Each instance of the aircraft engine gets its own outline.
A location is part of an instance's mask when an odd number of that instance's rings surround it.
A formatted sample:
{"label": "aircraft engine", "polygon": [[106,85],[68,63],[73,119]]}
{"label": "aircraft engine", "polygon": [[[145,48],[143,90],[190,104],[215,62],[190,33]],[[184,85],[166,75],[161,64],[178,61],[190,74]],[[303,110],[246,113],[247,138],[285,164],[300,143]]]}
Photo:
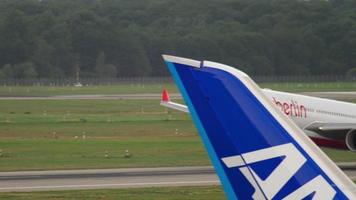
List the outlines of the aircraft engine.
{"label": "aircraft engine", "polygon": [[352,151],[356,151],[356,129],[353,129],[349,131],[346,135],[345,141],[348,148]]}

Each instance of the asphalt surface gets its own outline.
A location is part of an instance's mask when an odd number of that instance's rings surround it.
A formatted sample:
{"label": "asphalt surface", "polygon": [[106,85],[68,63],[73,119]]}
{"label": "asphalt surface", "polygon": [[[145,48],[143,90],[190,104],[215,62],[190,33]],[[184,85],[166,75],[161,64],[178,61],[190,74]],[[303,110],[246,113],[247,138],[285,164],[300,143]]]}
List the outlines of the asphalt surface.
{"label": "asphalt surface", "polygon": [[[10,97],[0,97],[0,100],[65,100],[86,99],[97,99],[110,100],[108,99],[117,100],[147,100],[151,99],[156,100],[161,99],[161,94],[155,93],[148,93],[146,94],[126,94],[106,95],[64,95],[48,96],[38,97],[32,96],[28,96],[20,97],[22,96]],[[176,93],[171,93],[173,94],[170,94],[171,99],[182,99],[181,95]]]}
{"label": "asphalt surface", "polygon": [[29,191],[63,190],[94,189],[123,188],[152,187],[181,186],[191,186],[214,185],[220,184],[216,175],[212,167],[206,166],[208,167],[185,167],[163,168],[144,168],[122,169],[109,169],[87,170],[75,170],[53,171],[39,171],[17,172],[0,172],[0,192]]}
{"label": "asphalt surface", "polygon": [[[29,191],[63,190],[94,189],[123,188],[154,187],[179,186],[191,186],[214,185],[219,185],[220,183],[212,167],[210,166],[204,166],[200,167],[180,167],[158,168],[143,168],[121,169],[108,169],[86,170],[73,170],[51,171],[4,172],[0,172],[0,192]],[[356,180],[356,169],[355,165],[346,165],[346,169],[344,171],[351,179]]]}
{"label": "asphalt surface", "polygon": [[323,98],[325,98],[337,100],[355,100],[356,98],[356,92],[304,92],[300,94],[302,94],[310,96],[318,97]]}
{"label": "asphalt surface", "polygon": [[[0,100],[64,100],[87,99],[95,99],[110,100],[108,99],[117,100],[157,100],[161,99],[161,94],[157,93],[149,93],[145,94],[127,94],[105,95],[58,95],[54,96],[34,97],[29,96],[19,97],[0,97]],[[339,100],[352,100],[356,99],[356,92],[304,92],[299,94],[317,97],[324,98]],[[181,94],[177,93],[171,93],[170,95],[171,99],[182,99]]]}

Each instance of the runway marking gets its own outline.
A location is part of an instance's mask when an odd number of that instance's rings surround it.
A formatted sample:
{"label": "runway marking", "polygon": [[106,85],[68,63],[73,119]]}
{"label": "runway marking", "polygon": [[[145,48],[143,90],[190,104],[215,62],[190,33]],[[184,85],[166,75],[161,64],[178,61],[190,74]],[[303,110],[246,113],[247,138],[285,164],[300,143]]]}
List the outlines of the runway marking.
{"label": "runway marking", "polygon": [[[84,170],[54,171],[16,172],[0,172],[0,192],[11,192],[20,191],[24,192],[37,191],[43,191],[76,190],[86,189],[90,190],[94,189],[117,188],[134,188],[155,187],[190,186],[216,185],[220,185],[220,183],[214,172],[212,167],[208,167],[203,167],[173,168],[146,168],[129,169],[93,170]],[[157,179],[154,177],[150,177],[145,183],[145,174],[153,174],[158,173],[159,176],[167,177],[167,174],[158,172],[179,172],[179,169],[181,173],[178,173],[178,179],[171,179],[171,176],[168,174],[169,179]],[[347,170],[344,172],[354,181],[356,181],[356,169],[347,166]],[[201,170],[208,171],[212,173],[204,174],[203,178],[192,176],[183,176],[195,174],[192,172],[200,172]],[[133,179],[116,179],[109,174],[116,173],[118,176],[123,175],[128,178],[135,178]],[[93,174],[104,175],[103,177],[98,176],[99,179],[93,179],[81,175],[88,175],[86,174],[92,175]],[[31,179],[27,179],[23,183],[21,179],[28,176],[33,177],[36,177],[32,183]],[[14,180],[1,180],[2,177],[14,177]],[[37,180],[37,176],[43,176],[49,175],[48,179],[45,177]],[[80,175],[75,179],[79,181],[72,182],[76,175]],[[133,173],[135,176],[127,176],[125,175]],[[54,174],[59,176],[50,176]],[[64,178],[60,177],[64,174]],[[109,181],[105,179],[110,178]],[[58,183],[57,180],[61,180]]]}
{"label": "runway marking", "polygon": [[111,184],[98,184],[78,185],[64,185],[44,186],[38,186],[18,187],[6,187],[0,188],[0,190],[17,190],[36,189],[45,189],[72,188],[83,188],[98,187],[102,187],[129,186],[127,187],[134,186],[146,186],[144,185],[153,186],[163,185],[188,184],[220,184],[220,181],[179,181],[177,182],[157,182],[137,183],[131,183]]}

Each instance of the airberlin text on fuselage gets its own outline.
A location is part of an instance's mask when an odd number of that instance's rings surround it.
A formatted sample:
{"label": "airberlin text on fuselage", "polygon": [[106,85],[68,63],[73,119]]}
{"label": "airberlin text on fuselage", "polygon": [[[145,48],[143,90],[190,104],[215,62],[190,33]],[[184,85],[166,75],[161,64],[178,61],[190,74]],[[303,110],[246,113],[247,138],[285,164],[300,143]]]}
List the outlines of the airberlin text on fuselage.
{"label": "airberlin text on fuselage", "polygon": [[304,105],[299,105],[296,101],[292,100],[289,101],[291,102],[282,102],[275,99],[277,98],[273,97],[273,102],[276,106],[280,108],[282,112],[286,114],[286,115],[298,117],[305,118],[307,117],[307,113],[306,109]]}

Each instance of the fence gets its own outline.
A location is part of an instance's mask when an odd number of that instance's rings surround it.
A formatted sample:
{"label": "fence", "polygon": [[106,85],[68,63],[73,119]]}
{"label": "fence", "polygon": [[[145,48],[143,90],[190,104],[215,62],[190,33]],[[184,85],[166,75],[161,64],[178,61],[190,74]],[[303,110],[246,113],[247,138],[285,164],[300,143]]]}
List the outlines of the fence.
{"label": "fence", "polygon": [[[129,84],[142,84],[165,83],[169,83],[174,81],[169,77],[127,77],[123,78],[81,78],[79,82],[82,85],[108,85]],[[5,86],[72,86],[78,84],[78,81],[79,80],[70,78],[68,79],[0,79],[0,85]]]}
{"label": "fence", "polygon": [[[321,75],[319,76],[253,76],[252,79],[259,83],[285,83],[289,82],[302,83],[325,82],[349,82],[353,80],[341,75]],[[171,77],[125,77],[121,78],[85,78],[81,78],[79,82],[83,85],[107,85],[130,84],[143,84],[166,83],[172,83],[173,81]],[[3,86],[72,86],[79,83],[76,79],[67,79],[0,79],[0,85]]]}
{"label": "fence", "polygon": [[307,76],[254,76],[252,77],[256,82],[261,83],[273,83],[271,82],[280,83],[284,83],[291,82],[298,83],[302,83],[331,82],[348,82],[353,80],[343,75],[309,75]]}

